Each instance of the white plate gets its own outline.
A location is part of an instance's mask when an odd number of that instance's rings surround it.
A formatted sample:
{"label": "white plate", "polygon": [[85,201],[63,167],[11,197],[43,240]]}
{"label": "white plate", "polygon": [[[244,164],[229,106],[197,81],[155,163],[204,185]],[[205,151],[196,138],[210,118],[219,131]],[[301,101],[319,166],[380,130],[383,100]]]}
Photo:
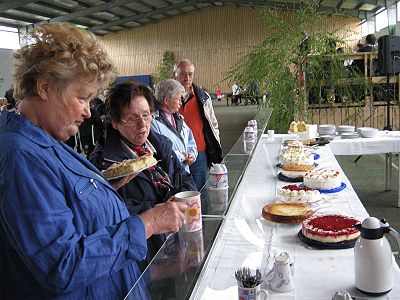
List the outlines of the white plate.
{"label": "white plate", "polygon": [[358,134],[354,132],[355,133],[342,133],[341,136],[342,139],[351,139],[358,138],[359,136]]}
{"label": "white plate", "polygon": [[339,126],[338,127],[338,132],[344,133],[345,132],[354,132],[355,130],[355,126],[347,125],[341,125]]}

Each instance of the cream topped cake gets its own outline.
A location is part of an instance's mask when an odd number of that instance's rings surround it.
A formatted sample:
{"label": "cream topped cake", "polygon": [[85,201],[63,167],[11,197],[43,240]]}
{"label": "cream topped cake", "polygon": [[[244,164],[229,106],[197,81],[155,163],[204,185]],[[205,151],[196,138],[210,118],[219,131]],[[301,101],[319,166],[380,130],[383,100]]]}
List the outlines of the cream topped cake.
{"label": "cream topped cake", "polygon": [[303,176],[303,181],[305,186],[311,188],[321,190],[330,190],[335,189],[341,186],[341,177],[340,172],[336,170],[324,169],[315,169],[308,172]]}
{"label": "cream topped cake", "polygon": [[300,202],[310,202],[317,201],[321,199],[321,195],[319,191],[317,190],[292,184],[293,185],[288,185],[281,187],[277,188],[277,193],[278,199],[284,202],[289,202],[293,203]]}
{"label": "cream topped cake", "polygon": [[314,156],[313,154],[308,152],[309,151],[288,151],[290,150],[283,152],[280,156],[280,161],[282,165],[291,164],[300,164],[313,165],[314,163]]}
{"label": "cream topped cake", "polygon": [[324,243],[334,243],[350,241],[358,238],[360,232],[352,226],[361,222],[353,217],[336,214],[328,214],[326,215],[318,215],[312,216],[303,221],[302,226],[302,234],[309,239]]}

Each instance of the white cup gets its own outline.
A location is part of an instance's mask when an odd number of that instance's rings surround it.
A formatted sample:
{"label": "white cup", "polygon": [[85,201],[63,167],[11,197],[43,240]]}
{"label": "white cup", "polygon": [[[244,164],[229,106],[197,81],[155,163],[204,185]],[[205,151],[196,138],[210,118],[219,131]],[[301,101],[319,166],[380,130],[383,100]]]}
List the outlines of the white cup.
{"label": "white cup", "polygon": [[269,295],[267,290],[263,289],[261,289],[261,285],[258,285],[258,286],[251,288],[247,288],[239,286],[238,287],[238,299],[241,300],[261,300],[261,299],[260,295],[263,294],[264,296],[264,300],[269,298]]}
{"label": "white cup", "polygon": [[210,168],[209,175],[209,187],[214,188],[227,188],[228,186],[228,174],[226,166],[223,163],[219,164],[214,164],[214,162]]}
{"label": "white cup", "polygon": [[295,288],[294,281],[294,273],[292,268],[290,264],[290,257],[287,252],[283,252],[275,257],[274,265],[272,269],[267,273],[266,279],[271,289],[277,292],[289,292]]}
{"label": "white cup", "polygon": [[317,137],[318,130],[317,129],[317,124],[308,124],[306,125],[309,137],[309,138],[313,138]]}
{"label": "white cup", "polygon": [[273,139],[274,137],[275,132],[272,128],[271,130],[268,130],[268,138]]}
{"label": "white cup", "polygon": [[200,192],[196,191],[186,191],[175,194],[175,201],[182,202],[187,204],[188,208],[185,213],[186,217],[186,224],[182,225],[182,230],[187,232],[191,232],[199,230],[202,228],[201,200],[201,196]]}

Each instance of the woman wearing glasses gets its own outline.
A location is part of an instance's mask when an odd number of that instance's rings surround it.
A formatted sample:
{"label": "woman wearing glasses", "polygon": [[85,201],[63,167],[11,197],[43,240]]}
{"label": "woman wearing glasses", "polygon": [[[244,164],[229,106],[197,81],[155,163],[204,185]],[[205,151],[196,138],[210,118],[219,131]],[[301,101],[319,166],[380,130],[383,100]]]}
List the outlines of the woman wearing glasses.
{"label": "woman wearing glasses", "polygon": [[[139,214],[153,207],[157,204],[167,202],[176,192],[187,190],[197,190],[195,185],[189,173],[187,173],[172,149],[172,142],[167,138],[150,130],[153,107],[153,96],[150,90],[144,85],[134,81],[129,81],[114,86],[110,89],[106,103],[106,113],[110,123],[103,137],[100,137],[94,151],[89,160],[101,170],[107,169],[114,163],[152,153],[159,162],[153,167],[141,172],[136,176],[127,178],[128,183],[119,181],[113,185],[123,198],[128,209],[131,214]],[[148,260],[152,258],[165,239],[165,235],[158,235],[148,239]]]}

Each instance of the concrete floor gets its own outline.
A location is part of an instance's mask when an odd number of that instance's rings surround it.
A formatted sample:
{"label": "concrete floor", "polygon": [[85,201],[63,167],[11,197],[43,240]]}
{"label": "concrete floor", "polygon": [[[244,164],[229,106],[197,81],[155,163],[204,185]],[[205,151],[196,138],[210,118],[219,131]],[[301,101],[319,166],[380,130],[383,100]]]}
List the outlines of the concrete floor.
{"label": "concrete floor", "polygon": [[[336,157],[344,172],[351,182],[357,194],[370,215],[379,218],[385,218],[393,228],[395,228],[400,234],[400,208],[397,207],[397,203],[399,186],[399,157],[394,155],[392,167],[393,175],[391,183],[391,191],[386,192],[384,185],[384,167],[385,159],[383,155],[365,155],[360,158],[357,163],[353,163],[357,156],[336,156]],[[252,119],[257,113],[257,105],[237,106],[227,106],[225,101],[218,102],[214,100],[214,107],[215,113],[219,122],[221,142],[224,154],[228,152],[240,136],[246,125],[248,120]],[[398,250],[392,238],[388,236],[388,239],[392,245],[392,250],[397,252]],[[396,260],[399,265],[400,260]]]}

